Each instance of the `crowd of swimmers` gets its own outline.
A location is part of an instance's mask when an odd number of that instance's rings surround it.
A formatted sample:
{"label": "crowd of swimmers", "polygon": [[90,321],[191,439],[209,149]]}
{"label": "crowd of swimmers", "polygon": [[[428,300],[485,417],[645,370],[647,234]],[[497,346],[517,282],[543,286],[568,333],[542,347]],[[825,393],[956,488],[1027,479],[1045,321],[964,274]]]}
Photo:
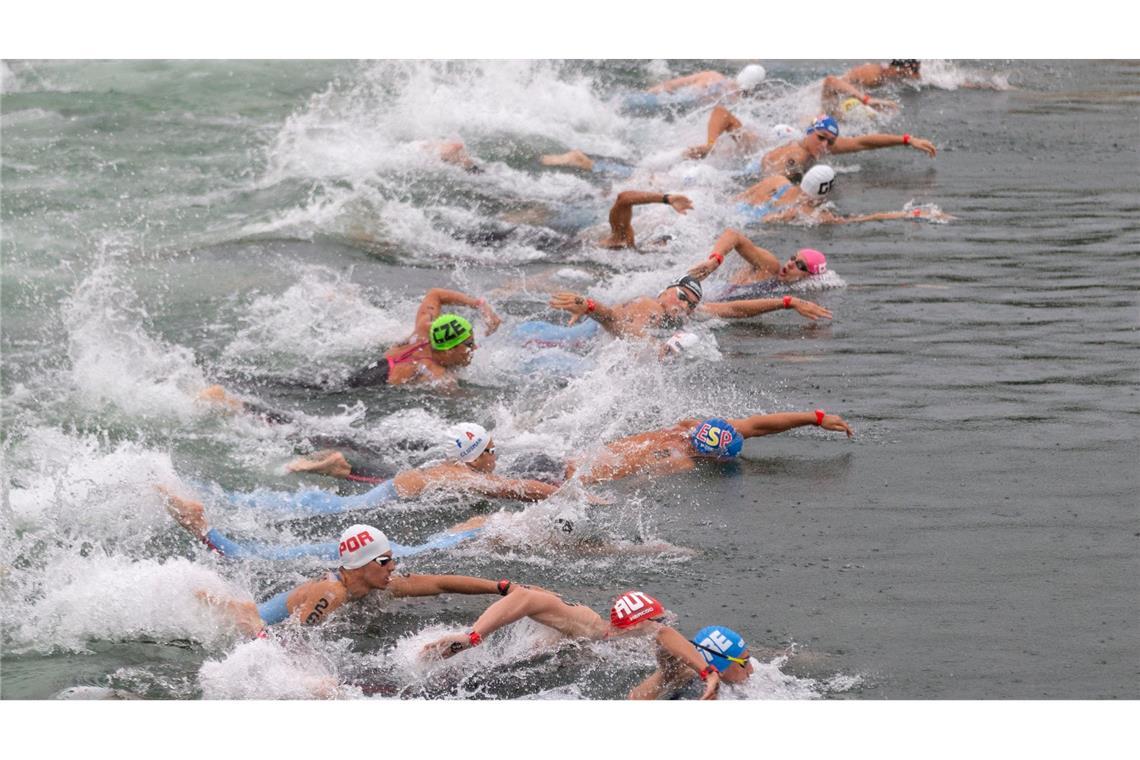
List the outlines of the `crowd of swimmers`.
{"label": "crowd of swimmers", "polygon": [[[200,598],[248,637],[265,637],[274,625],[319,625],[343,606],[379,591],[398,598],[480,593],[498,597],[465,630],[431,641],[420,652],[424,659],[461,657],[466,649],[494,644],[493,633],[526,617],[569,639],[597,641],[619,638],[642,639],[654,654],[658,667],[628,693],[631,699],[715,698],[721,685],[747,681],[757,663],[744,636],[716,620],[687,637],[673,627],[666,603],[643,590],[617,592],[605,614],[567,600],[555,592],[511,579],[398,573],[400,559],[452,548],[481,536],[488,518],[476,516],[416,543],[399,544],[374,525],[356,522],[328,541],[301,545],[274,545],[242,541],[209,524],[201,496],[162,487],[163,501],[176,521],[207,548],[230,561],[317,558],[337,569],[259,602],[201,594]],[[383,474],[358,463],[352,450],[332,446],[291,462],[287,470],[362,483],[366,490],[348,496],[318,487],[291,491],[223,492],[221,499],[239,508],[300,517],[375,511],[392,502],[420,499],[439,491],[529,503],[545,500],[567,487],[584,489],[587,502],[606,503],[588,489],[595,484],[636,476],[657,478],[693,469],[701,460],[728,461],[739,456],[747,439],[809,426],[853,436],[849,423],[822,408],[733,418],[712,415],[679,420],[671,425],[623,437],[549,465],[543,478],[510,477],[499,473],[493,433],[470,421],[437,432],[450,455],[443,461]],[[913,149],[932,159],[938,152],[931,141],[906,134],[841,135],[840,121],[857,107],[882,111],[898,109],[896,101],[873,96],[871,90],[921,76],[918,60],[896,60],[886,64],[867,64],[821,81],[823,114],[781,144],[761,152],[760,131],[746,127],[726,106],[756,94],[766,77],[763,68],[752,63],[733,78],[709,70],[664,82],[626,100],[631,111],[684,103],[711,108],[706,142],[683,152],[688,160],[702,160],[722,147],[739,155],[756,179],[733,200],[745,218],[779,223],[807,215],[824,224],[915,217],[906,211],[846,218],[822,207],[836,180],[835,170],[821,162],[825,156],[894,147]],[[807,320],[832,319],[828,308],[788,293],[788,285],[828,275],[828,256],[812,247],[777,255],[732,227],[715,239],[710,253],[660,290],[622,303],[605,303],[581,293],[552,292],[548,306],[567,315],[566,324],[531,319],[512,326],[512,334],[524,341],[550,346],[600,340],[603,333],[651,347],[649,361],[666,360],[687,346],[684,328],[691,319],[745,319],[776,310],[791,310]],[[342,388],[427,385],[446,393],[459,385],[457,370],[469,365],[477,348],[476,326],[459,311],[478,313],[487,336],[504,322],[486,299],[435,287],[423,296],[409,337],[388,348],[379,359],[340,381]],[[635,247],[634,206],[663,203],[682,215],[694,209],[691,199],[679,193],[628,190],[618,193],[609,214],[609,234],[595,242],[605,248]],[[236,412],[261,415],[272,423],[290,416],[216,385],[202,396]],[[542,164],[592,172],[608,161],[575,150],[541,157]],[[441,159],[473,173],[482,171],[460,143],[430,143]],[[736,252],[740,264],[717,293],[706,293],[704,281]]]}

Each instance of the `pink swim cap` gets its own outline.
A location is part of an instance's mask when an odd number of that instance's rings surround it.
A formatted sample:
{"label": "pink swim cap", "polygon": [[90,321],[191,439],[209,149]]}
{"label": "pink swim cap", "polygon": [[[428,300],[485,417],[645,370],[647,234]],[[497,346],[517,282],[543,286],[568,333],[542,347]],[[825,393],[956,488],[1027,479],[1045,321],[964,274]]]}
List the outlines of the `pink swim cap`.
{"label": "pink swim cap", "polygon": [[827,271],[826,256],[818,250],[805,248],[798,251],[798,254],[807,265],[809,274],[821,274]]}

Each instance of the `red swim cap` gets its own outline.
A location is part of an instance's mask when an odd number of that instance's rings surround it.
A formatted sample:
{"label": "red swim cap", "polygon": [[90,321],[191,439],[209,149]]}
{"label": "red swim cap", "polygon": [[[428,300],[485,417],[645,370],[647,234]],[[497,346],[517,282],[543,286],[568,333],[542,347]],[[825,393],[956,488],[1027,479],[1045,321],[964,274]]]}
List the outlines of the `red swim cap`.
{"label": "red swim cap", "polygon": [[659,601],[643,592],[637,591],[629,591],[618,597],[614,602],[609,613],[612,625],[619,628],[627,628],[645,620],[660,616],[665,613],[665,609]]}

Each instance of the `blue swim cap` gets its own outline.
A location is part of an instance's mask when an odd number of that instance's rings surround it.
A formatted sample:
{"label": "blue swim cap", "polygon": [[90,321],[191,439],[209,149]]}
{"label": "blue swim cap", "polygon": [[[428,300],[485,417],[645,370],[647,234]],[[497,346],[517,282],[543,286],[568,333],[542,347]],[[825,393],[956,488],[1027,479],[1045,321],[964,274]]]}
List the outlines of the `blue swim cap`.
{"label": "blue swim cap", "polygon": [[817,131],[826,131],[836,137],[840,134],[839,126],[835,119],[830,116],[822,113],[807,129],[805,134],[809,135]]}
{"label": "blue swim cap", "polygon": [[733,662],[720,655],[727,655],[733,657],[741,657],[747,646],[741,635],[724,626],[707,626],[699,631],[692,641],[706,662],[716,667],[720,672],[724,672]]}
{"label": "blue swim cap", "polygon": [[690,440],[693,446],[699,453],[713,455],[723,458],[731,458],[736,456],[741,452],[743,445],[743,438],[724,418],[710,418],[699,423],[690,434]]}

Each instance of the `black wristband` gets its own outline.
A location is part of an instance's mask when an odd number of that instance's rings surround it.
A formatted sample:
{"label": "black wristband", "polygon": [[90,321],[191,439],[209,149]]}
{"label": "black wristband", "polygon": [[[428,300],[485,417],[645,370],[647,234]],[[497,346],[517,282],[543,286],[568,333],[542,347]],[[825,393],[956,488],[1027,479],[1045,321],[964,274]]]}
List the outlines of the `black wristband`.
{"label": "black wristband", "polygon": [[669,205],[670,203],[669,195],[668,194],[664,194],[662,203]]}

